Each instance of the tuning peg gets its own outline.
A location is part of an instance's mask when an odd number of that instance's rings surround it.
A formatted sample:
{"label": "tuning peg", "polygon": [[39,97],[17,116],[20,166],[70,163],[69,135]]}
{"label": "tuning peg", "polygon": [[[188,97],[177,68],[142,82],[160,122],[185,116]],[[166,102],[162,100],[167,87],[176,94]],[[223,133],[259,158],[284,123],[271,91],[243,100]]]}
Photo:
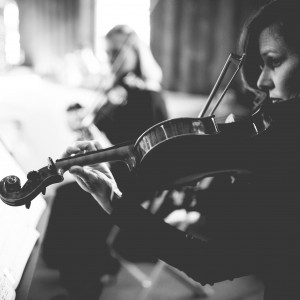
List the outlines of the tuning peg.
{"label": "tuning peg", "polygon": [[27,175],[27,179],[31,181],[35,181],[40,179],[40,175],[38,171],[30,171]]}
{"label": "tuning peg", "polygon": [[48,157],[48,169],[51,171],[56,171],[56,167],[51,157]]}

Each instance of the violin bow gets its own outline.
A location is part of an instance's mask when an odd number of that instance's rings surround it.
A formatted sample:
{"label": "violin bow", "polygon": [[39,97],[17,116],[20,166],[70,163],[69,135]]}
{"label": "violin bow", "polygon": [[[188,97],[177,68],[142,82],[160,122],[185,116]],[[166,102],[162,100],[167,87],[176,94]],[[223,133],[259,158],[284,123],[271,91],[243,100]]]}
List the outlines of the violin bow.
{"label": "violin bow", "polygon": [[245,53],[244,52],[241,56],[233,53],[230,53],[216,82],[204,106],[201,112],[199,113],[198,118],[203,118],[208,109],[220,85],[232,61],[232,59],[236,60],[239,62],[237,68],[234,73],[231,77],[228,83],[224,89],[220,97],[215,105],[211,111],[209,115],[210,116],[213,114],[221,102],[223,98],[229,87],[236,75],[239,71],[241,67],[245,57]]}

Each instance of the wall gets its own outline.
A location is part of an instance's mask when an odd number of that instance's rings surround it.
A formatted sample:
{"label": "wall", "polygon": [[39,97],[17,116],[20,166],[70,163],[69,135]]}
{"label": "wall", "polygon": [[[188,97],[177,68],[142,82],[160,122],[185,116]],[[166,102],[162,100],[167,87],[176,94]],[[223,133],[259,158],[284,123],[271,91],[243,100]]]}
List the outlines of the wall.
{"label": "wall", "polygon": [[211,89],[217,78],[229,54],[237,51],[237,42],[241,27],[245,20],[254,9],[257,8],[261,1],[247,0],[162,0],[152,0],[156,5],[151,16],[151,46],[155,56],[162,67],[164,74],[164,88],[174,91],[180,91],[192,93],[208,93]]}
{"label": "wall", "polygon": [[39,71],[44,72],[51,68],[56,59],[61,57],[65,54],[76,49],[79,45],[86,44],[93,44],[94,22],[94,13],[93,15],[94,0],[19,0],[18,2],[20,13],[20,24],[21,44],[22,48],[25,53],[25,63],[32,66]]}

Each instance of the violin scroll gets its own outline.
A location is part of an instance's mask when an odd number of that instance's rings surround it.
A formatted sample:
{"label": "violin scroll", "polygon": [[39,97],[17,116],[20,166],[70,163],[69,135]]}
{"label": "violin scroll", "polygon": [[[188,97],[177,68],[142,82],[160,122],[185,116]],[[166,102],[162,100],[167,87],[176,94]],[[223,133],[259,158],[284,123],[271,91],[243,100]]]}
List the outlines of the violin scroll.
{"label": "violin scroll", "polygon": [[0,197],[2,201],[8,205],[13,206],[19,206],[24,205],[29,208],[32,201],[41,191],[44,195],[46,191],[46,187],[54,183],[57,183],[63,181],[63,177],[57,170],[50,157],[48,166],[42,168],[37,171],[32,171],[27,174],[27,180],[25,184],[21,188],[21,183],[19,178],[14,175],[10,175],[3,178],[0,182]]}
{"label": "violin scroll", "polygon": [[4,187],[7,192],[17,192],[21,189],[21,185],[20,180],[17,176],[11,175],[4,178]]}

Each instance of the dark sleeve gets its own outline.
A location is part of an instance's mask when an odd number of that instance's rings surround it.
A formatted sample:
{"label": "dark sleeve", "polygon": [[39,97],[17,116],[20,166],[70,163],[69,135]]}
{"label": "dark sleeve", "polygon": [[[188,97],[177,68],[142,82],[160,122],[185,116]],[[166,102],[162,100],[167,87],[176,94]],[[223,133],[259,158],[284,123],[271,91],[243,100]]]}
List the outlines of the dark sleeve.
{"label": "dark sleeve", "polygon": [[184,272],[189,276],[202,284],[209,284],[239,277],[253,273],[255,270],[254,256],[248,248],[243,249],[243,245],[238,245],[231,242],[226,242],[226,238],[216,241],[204,241],[191,235],[181,231],[169,225],[154,215],[145,210],[140,206],[135,204],[127,197],[123,195],[123,199],[114,200],[112,217],[113,221],[123,230],[133,233],[137,231],[143,232],[143,241],[144,247],[150,247],[156,257],[175,267]]}

